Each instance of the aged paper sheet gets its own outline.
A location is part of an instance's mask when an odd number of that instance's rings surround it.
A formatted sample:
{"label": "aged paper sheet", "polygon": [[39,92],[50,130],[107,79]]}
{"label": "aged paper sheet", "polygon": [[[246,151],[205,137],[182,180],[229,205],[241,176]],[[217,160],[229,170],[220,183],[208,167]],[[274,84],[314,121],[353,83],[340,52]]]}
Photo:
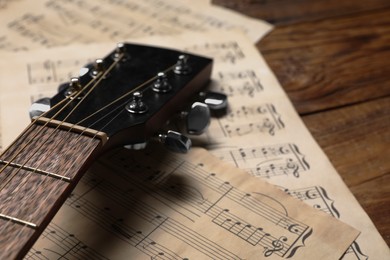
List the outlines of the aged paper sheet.
{"label": "aged paper sheet", "polygon": [[299,259],[309,259],[316,257],[323,259],[338,259],[357,235],[357,231],[324,213],[322,214],[271,185],[266,183],[214,158],[205,150],[195,149],[183,157],[153,148],[151,150],[131,152],[123,149],[104,156],[95,165],[83,179],[39,241],[30,252],[27,258],[33,259],[42,254],[50,258],[70,252],[66,257],[82,258],[91,251],[102,259],[259,259],[263,258],[276,259],[284,258]]}
{"label": "aged paper sheet", "polygon": [[[194,143],[207,149],[223,160],[228,161],[254,175],[266,179],[291,195],[304,201],[313,207],[321,210],[359,229],[362,233],[345,254],[344,259],[363,259],[367,257],[375,259],[382,259],[389,256],[389,250],[370,220],[345,185],[303,124],[276,79],[250,41],[238,33],[227,33],[219,34],[215,32],[208,34],[184,34],[173,37],[156,37],[137,41],[180,48],[214,57],[215,63],[211,89],[225,92],[229,97],[229,112],[226,116],[213,120],[208,131],[204,135],[194,139]],[[27,123],[12,120],[17,114],[27,122],[28,118],[25,110],[31,102],[41,96],[53,94],[58,83],[65,81],[72,75],[76,75],[79,67],[92,58],[96,58],[112,49],[112,45],[90,45],[81,53],[75,53],[75,49],[82,49],[83,45],[46,51],[42,50],[33,52],[28,55],[9,54],[4,60],[12,59],[13,63],[0,65],[2,76],[0,82],[2,86],[0,108],[3,127],[1,131],[4,143],[9,143]],[[13,111],[12,115],[6,113],[5,110]]]}
{"label": "aged paper sheet", "polygon": [[[139,40],[160,45],[173,46],[214,57],[215,63],[211,88],[225,92],[229,97],[229,112],[227,116],[213,120],[207,133],[193,140],[195,144],[205,147],[220,159],[227,161],[255,176],[265,179],[291,195],[304,201],[313,207],[323,211],[359,229],[362,233],[345,254],[344,259],[363,259],[369,257],[375,259],[382,259],[390,255],[388,248],[368,217],[344,184],[326,157],[305,128],[276,79],[250,41],[241,35],[224,33],[222,36],[215,32],[209,35],[197,34]],[[112,45],[91,45],[80,53],[73,50],[84,48],[76,46],[46,51],[42,50],[33,52],[28,55],[11,54],[5,55],[0,67],[5,76],[0,79],[2,95],[0,105],[2,124],[1,132],[4,143],[10,143],[28,122],[27,108],[32,101],[44,95],[54,94],[57,85],[66,80],[72,75],[76,75],[79,67],[87,61],[105,54],[112,49]],[[13,60],[9,65],[4,61]],[[13,120],[17,116],[20,120]]]}
{"label": "aged paper sheet", "polygon": [[[216,29],[229,31],[238,30],[247,34],[253,41],[257,41],[272,29],[271,25],[261,20],[253,19],[224,8],[210,5],[210,1],[172,0],[149,0],[143,1],[129,0],[125,1],[117,0],[80,1],[76,0],[62,0],[56,1],[50,0],[38,1],[16,0],[1,0],[0,5],[0,52],[8,52],[27,51],[27,50],[81,43],[114,42],[154,35],[172,35],[190,31],[204,31]],[[0,150],[2,145],[0,141]]]}
{"label": "aged paper sheet", "polygon": [[38,48],[50,48],[56,46],[80,43],[113,42],[154,35],[171,35],[189,31],[195,31],[200,32],[212,29],[225,30],[241,30],[256,42],[273,27],[265,22],[247,17],[224,8],[207,4],[203,1],[179,0],[145,0],[141,1],[133,0],[87,0],[83,1],[75,0],[55,0],[33,1],[20,0],[14,2],[10,2],[3,5],[0,18],[0,50],[11,51],[20,51]]}

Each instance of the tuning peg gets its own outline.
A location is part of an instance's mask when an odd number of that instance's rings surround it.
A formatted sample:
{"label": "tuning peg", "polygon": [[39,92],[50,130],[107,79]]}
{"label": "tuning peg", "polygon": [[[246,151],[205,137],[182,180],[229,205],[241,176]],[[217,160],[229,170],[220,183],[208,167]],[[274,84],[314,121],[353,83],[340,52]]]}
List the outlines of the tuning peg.
{"label": "tuning peg", "polygon": [[119,43],[117,43],[116,48],[112,57],[115,61],[119,60],[120,56],[121,58],[122,56],[121,61],[124,62],[130,58],[127,52],[126,51],[126,44],[121,42]]}
{"label": "tuning peg", "polygon": [[29,111],[29,115],[31,119],[32,119],[37,116],[39,116],[51,109],[50,102],[50,98],[41,98],[33,103],[30,108]]}
{"label": "tuning peg", "polygon": [[184,153],[188,152],[191,147],[192,144],[190,139],[182,134],[175,131],[169,130],[168,130],[166,134],[159,134],[158,136],[158,140],[162,143],[170,150],[174,152],[183,153]]}
{"label": "tuning peg", "polygon": [[[69,82],[68,87],[64,94],[65,94],[66,98],[67,97],[73,98],[73,95],[76,93],[81,91],[83,87],[78,77],[72,77]],[[84,95],[81,93],[80,92],[77,96],[78,99],[82,98]]]}
{"label": "tuning peg", "polygon": [[225,112],[227,108],[227,97],[225,94],[216,92],[201,92],[199,95],[199,101],[204,103],[209,107],[211,111],[216,113]]}
{"label": "tuning peg", "polygon": [[190,134],[199,135],[203,133],[207,128],[210,123],[210,111],[209,107],[205,104],[200,102],[194,102],[188,111],[181,113],[186,117],[186,121],[187,131]]}
{"label": "tuning peg", "polygon": [[90,71],[92,77],[96,77],[100,74],[98,73],[103,73],[104,71],[104,64],[103,59],[96,59],[92,66],[92,68],[91,73]]}
{"label": "tuning peg", "polygon": [[183,54],[179,56],[176,64],[175,65],[174,70],[173,68],[174,73],[178,74],[179,75],[186,75],[190,73],[191,72],[191,68],[188,63],[189,56],[184,54]]}
{"label": "tuning peg", "polygon": [[156,80],[153,84],[152,87],[153,91],[157,92],[158,93],[165,93],[169,92],[172,88],[172,87],[168,81],[167,75],[163,72],[159,72],[157,75],[157,79]]}
{"label": "tuning peg", "polygon": [[143,101],[142,96],[143,98],[142,92],[137,91],[133,93],[133,98],[131,102],[126,105],[126,110],[131,113],[134,114],[142,114],[148,111],[148,107],[146,105]]}
{"label": "tuning peg", "polygon": [[[63,93],[67,97],[83,89],[83,86],[86,86],[93,78],[90,72],[92,64],[87,64],[87,65],[80,69],[79,76],[77,77],[72,77],[69,82],[66,82],[59,85],[57,89],[59,93]],[[81,98],[83,94],[79,93],[79,98]]]}

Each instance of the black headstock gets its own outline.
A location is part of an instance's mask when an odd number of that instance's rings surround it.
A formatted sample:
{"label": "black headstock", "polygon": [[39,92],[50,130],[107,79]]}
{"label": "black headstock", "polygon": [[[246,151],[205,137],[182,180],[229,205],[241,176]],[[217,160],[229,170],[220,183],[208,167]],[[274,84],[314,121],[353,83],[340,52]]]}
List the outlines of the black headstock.
{"label": "black headstock", "polygon": [[[81,69],[79,77],[61,85],[58,93],[53,98],[45,101],[51,109],[47,111],[31,111],[33,117],[45,112],[42,116],[61,122],[103,132],[108,136],[110,145],[128,144],[141,146],[159,131],[174,114],[179,112],[193,100],[210,79],[212,67],[212,59],[174,50],[133,44],[118,44],[117,48],[105,57]],[[200,106],[198,110],[204,109]]]}

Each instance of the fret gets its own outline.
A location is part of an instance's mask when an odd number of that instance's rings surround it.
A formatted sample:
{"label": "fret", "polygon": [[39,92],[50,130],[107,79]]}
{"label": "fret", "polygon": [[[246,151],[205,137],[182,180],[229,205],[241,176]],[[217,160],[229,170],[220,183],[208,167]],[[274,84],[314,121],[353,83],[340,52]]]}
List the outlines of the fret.
{"label": "fret", "polygon": [[11,177],[7,179],[6,184],[0,192],[0,213],[27,221],[35,223],[39,226],[44,220],[50,209],[50,205],[55,205],[57,201],[66,191],[70,184],[66,182],[57,179],[49,178],[43,175],[34,174],[28,171],[8,167],[0,174],[5,174]]}
{"label": "fret", "polygon": [[6,161],[0,159],[0,164],[2,164],[13,167],[19,168],[25,170],[31,171],[35,173],[42,174],[51,177],[64,180],[68,182],[71,182],[72,179],[64,176],[46,171],[31,167],[19,164]]}
{"label": "fret", "polygon": [[[67,83],[61,84],[58,93],[50,99],[37,100],[30,113],[34,122],[0,156],[0,230],[2,235],[0,239],[0,259],[22,259],[37,238],[62,205],[95,157],[104,150],[117,146],[128,144],[139,148],[155,137],[174,114],[186,107],[188,102],[209,82],[213,63],[211,59],[175,50],[123,43],[119,43],[115,49],[105,57],[87,65],[83,69],[84,73],[77,78],[73,78]],[[180,145],[184,151],[188,149],[188,140],[183,136],[177,134],[160,138],[173,149]],[[169,81],[167,85],[162,81],[157,72],[163,72]],[[208,99],[208,94],[198,96],[200,103]],[[51,108],[45,112],[36,107],[43,105],[47,108],[49,103]],[[221,94],[221,103],[226,105],[226,98]],[[211,109],[221,110],[221,105],[217,107],[209,104]],[[210,119],[206,114],[202,121],[206,122]],[[133,109],[124,109],[130,104]],[[130,59],[135,53],[139,57]],[[138,73],[126,73],[134,70]]]}
{"label": "fret", "polygon": [[3,236],[4,232],[12,232],[17,239],[17,243],[2,243],[0,238],[0,259],[10,259],[17,258],[20,253],[26,251],[40,234],[63,203],[80,178],[99,149],[102,143],[100,139],[60,129],[53,128],[41,125],[31,125],[31,127],[12,144],[1,157],[0,162],[0,202],[0,230]]}
{"label": "fret", "polygon": [[[39,234],[36,231],[36,229],[29,228],[24,225],[19,224],[8,220],[0,219],[0,228],[2,231],[0,238],[0,245],[4,245],[0,249],[0,259],[21,259],[27,252],[29,247],[33,246],[34,240],[29,238],[37,238]],[[26,244],[23,249],[20,247],[21,243]],[[19,252],[16,250],[22,250]]]}
{"label": "fret", "polygon": [[6,220],[9,220],[16,223],[28,226],[33,228],[37,228],[37,225],[31,222],[22,220],[21,219],[10,216],[3,214],[0,213],[0,218],[2,218]]}
{"label": "fret", "polygon": [[51,118],[39,117],[34,118],[35,121],[36,119],[36,123],[48,126],[55,128],[58,128],[80,134],[92,137],[101,139],[103,145],[107,142],[108,138],[106,134],[106,133],[92,129],[72,124],[63,121],[59,121]]}
{"label": "fret", "polygon": [[[59,174],[68,178],[73,179],[79,168],[78,162],[83,160],[87,155],[84,150],[88,150],[95,146],[96,143],[100,143],[100,139],[96,139],[76,133],[36,124],[37,125],[32,125],[27,134],[18,139],[3,155],[1,159],[5,161],[9,161],[12,159],[13,163],[21,165],[27,165],[32,168],[37,168],[43,171]],[[27,144],[27,146],[20,154],[18,151]],[[35,137],[35,133],[39,133],[39,135]],[[16,158],[12,158],[17,154]],[[29,158],[28,162],[25,161]]]}

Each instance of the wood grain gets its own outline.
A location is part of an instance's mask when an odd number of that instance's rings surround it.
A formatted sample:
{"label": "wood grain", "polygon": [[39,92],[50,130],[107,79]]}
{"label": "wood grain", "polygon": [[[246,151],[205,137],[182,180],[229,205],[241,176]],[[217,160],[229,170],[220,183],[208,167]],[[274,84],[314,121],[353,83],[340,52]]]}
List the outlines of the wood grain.
{"label": "wood grain", "polygon": [[276,25],[291,24],[306,21],[311,21],[326,18],[333,18],[338,16],[370,11],[375,10],[379,10],[390,6],[390,2],[386,0],[367,0],[363,1],[349,0],[297,0],[293,1],[289,0],[212,0],[213,3],[219,5],[241,12],[253,17],[260,18]]}
{"label": "wood grain", "polygon": [[310,131],[345,181],[350,188],[375,178],[382,177],[390,172],[389,154],[390,134],[389,128],[390,116],[390,97],[381,99],[356,105],[306,116],[302,118],[304,122]]}
{"label": "wood grain", "polygon": [[390,25],[390,8],[385,10],[327,20],[280,27],[274,31],[257,45],[291,99],[299,113],[304,114],[357,103],[390,95]]}
{"label": "wood grain", "polygon": [[[73,178],[79,170],[82,162],[87,158],[93,150],[99,144],[99,140],[91,138],[87,136],[65,130],[60,130],[55,128],[40,126],[42,125],[33,125],[27,133],[27,134],[16,140],[13,146],[8,149],[4,154],[2,158],[4,160],[11,160],[16,153],[18,155],[13,160],[13,162],[28,166],[68,177]],[[27,145],[27,148],[19,152],[20,149]],[[35,133],[39,133],[38,136],[34,137]]]}
{"label": "wood grain", "polygon": [[270,1],[264,0],[213,0],[214,3],[236,10],[256,18],[267,20],[276,25],[275,29],[261,41],[257,45],[284,88],[309,129],[332,162],[348,186],[371,218],[389,246],[390,244],[390,179],[389,175],[390,169],[389,150],[390,140],[390,106],[390,1],[384,0],[363,1],[345,0],[301,0],[297,1],[281,0]]}
{"label": "wood grain", "polygon": [[376,225],[380,233],[384,238],[386,242],[390,245],[390,171],[389,151],[390,137],[389,125],[390,121],[390,97],[377,100],[343,108],[302,117],[304,122],[329,158],[336,169],[357,199]]}

